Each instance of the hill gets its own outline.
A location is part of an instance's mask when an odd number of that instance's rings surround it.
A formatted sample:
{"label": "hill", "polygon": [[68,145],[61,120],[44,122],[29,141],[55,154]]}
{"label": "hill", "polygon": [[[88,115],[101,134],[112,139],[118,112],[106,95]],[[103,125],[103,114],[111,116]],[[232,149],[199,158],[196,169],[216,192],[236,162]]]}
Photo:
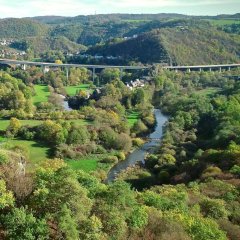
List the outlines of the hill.
{"label": "hill", "polygon": [[28,37],[38,36],[42,36],[47,35],[49,28],[49,26],[40,23],[32,20],[22,19],[9,18],[7,19],[0,20],[0,30],[1,28],[0,34],[0,38],[11,38],[16,39]]}
{"label": "hill", "polygon": [[43,37],[40,36],[36,37],[32,37],[26,38],[22,40],[16,41],[10,45],[11,47],[16,49],[25,51],[30,49],[34,51],[36,54],[40,54],[47,51],[54,50],[60,51],[63,52],[69,52],[71,53],[79,51],[85,51],[86,47],[84,46],[71,41],[65,37]]}
{"label": "hill", "polygon": [[201,27],[197,26],[180,26],[169,28],[156,29],[148,33],[141,34],[136,38],[114,42],[109,42],[103,45],[100,45],[89,49],[88,53],[92,54],[116,56],[120,56],[129,60],[134,60],[146,63],[159,62],[178,64],[194,64],[238,62],[239,61],[240,37],[236,35],[230,35],[224,32],[216,30],[216,28],[209,25],[205,25]]}

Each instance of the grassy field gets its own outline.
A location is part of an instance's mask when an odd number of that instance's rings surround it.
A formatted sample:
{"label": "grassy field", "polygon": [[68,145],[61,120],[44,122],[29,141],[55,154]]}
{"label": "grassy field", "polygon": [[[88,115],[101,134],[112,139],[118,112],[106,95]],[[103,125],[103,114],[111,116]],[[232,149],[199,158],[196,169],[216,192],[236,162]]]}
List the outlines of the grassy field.
{"label": "grassy field", "polygon": [[[42,123],[42,121],[36,120],[20,120],[20,121],[22,125],[22,126],[27,125],[32,126],[36,126]],[[2,131],[6,130],[7,126],[8,127],[10,120],[4,120],[0,119],[0,131]]]}
{"label": "grassy field", "polygon": [[68,160],[67,163],[73,170],[82,170],[86,172],[88,172],[95,171],[97,168],[98,160],[94,159],[83,159],[81,160]]}
{"label": "grassy field", "polygon": [[105,170],[109,170],[109,167],[111,167],[111,164],[107,163],[101,163],[100,161],[106,157],[109,156],[114,156],[116,153],[116,151],[111,151],[113,152],[102,154],[90,154],[79,159],[75,160],[69,159],[65,159],[66,163],[74,170],[82,170],[88,172],[95,171],[101,169]]}
{"label": "grassy field", "polygon": [[220,91],[222,89],[218,88],[205,88],[207,89],[203,89],[195,92],[195,94],[199,95],[200,96],[209,96],[214,94]]}
{"label": "grassy field", "polygon": [[221,19],[217,20],[213,19],[206,19],[214,25],[219,26],[221,26],[235,24],[240,24],[240,19]]}
{"label": "grassy field", "polygon": [[50,149],[44,145],[41,144],[34,141],[30,141],[15,139],[11,139],[13,140],[8,140],[9,143],[14,145],[18,145],[26,147],[29,151],[29,157],[30,161],[36,164],[46,159],[47,158],[49,158],[49,151]]}
{"label": "grassy field", "polygon": [[[40,125],[43,121],[39,120],[18,120],[20,121],[22,126],[28,125],[31,126],[36,126]],[[75,125],[81,126],[86,125],[90,125],[91,123],[92,122],[82,119],[78,119],[74,120],[66,120],[69,122],[73,122],[77,124]],[[0,119],[0,131],[5,131],[7,128],[9,124],[10,120],[6,120]]]}
{"label": "grassy field", "polygon": [[33,102],[36,106],[37,105],[42,102],[47,102],[48,100],[48,98],[50,94],[48,87],[49,86],[43,85],[35,85],[34,87],[36,94],[37,95],[33,96]]}
{"label": "grassy field", "polygon": [[82,85],[74,86],[66,86],[65,89],[67,93],[69,96],[73,96],[75,95],[77,91],[82,90],[90,90],[90,85],[88,84],[80,84]]}
{"label": "grassy field", "polygon": [[130,112],[127,116],[127,118],[129,126],[133,127],[132,126],[140,119],[140,116],[138,112],[134,111]]}
{"label": "grassy field", "polygon": [[5,139],[3,136],[0,136],[0,142],[3,142]]}

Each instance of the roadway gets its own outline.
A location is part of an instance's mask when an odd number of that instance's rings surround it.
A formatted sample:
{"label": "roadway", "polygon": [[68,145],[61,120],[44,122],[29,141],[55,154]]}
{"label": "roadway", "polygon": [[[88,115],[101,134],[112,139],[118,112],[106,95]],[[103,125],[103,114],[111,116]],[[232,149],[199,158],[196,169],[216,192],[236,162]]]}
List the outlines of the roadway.
{"label": "roadway", "polygon": [[150,67],[142,66],[123,66],[99,65],[95,65],[77,64],[62,64],[43,62],[39,62],[25,61],[6,59],[0,59],[0,63],[4,64],[13,65],[30,65],[46,67],[68,67],[66,68],[74,67],[78,67],[94,69],[98,69],[115,68],[127,70],[134,70],[147,69]]}
{"label": "roadway", "polygon": [[[126,66],[106,65],[97,65],[77,64],[62,64],[43,62],[39,62],[25,61],[6,59],[0,59],[0,63],[4,64],[13,65],[30,65],[46,67],[64,67],[68,68],[73,67],[82,67],[90,69],[100,69],[113,68],[117,68],[123,70],[135,70],[148,69],[152,67],[153,66]],[[233,64],[228,64],[208,65],[202,65],[182,66],[162,66],[163,69],[176,70],[186,71],[195,70],[206,70],[218,69],[220,70],[226,68],[230,69],[233,68],[240,67],[240,63],[237,63]]]}

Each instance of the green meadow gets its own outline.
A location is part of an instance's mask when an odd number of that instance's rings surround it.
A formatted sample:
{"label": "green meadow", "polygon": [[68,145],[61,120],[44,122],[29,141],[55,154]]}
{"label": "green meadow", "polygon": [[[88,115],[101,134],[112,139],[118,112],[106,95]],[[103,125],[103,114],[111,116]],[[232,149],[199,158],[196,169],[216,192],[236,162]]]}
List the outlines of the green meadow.
{"label": "green meadow", "polygon": [[[28,125],[34,127],[32,126],[37,126],[41,124],[44,121],[38,120],[18,120],[20,121],[22,126],[24,126]],[[83,119],[77,119],[73,120],[67,120],[67,122],[72,122],[79,126],[88,125],[92,124],[91,123],[90,121]],[[7,128],[9,124],[10,120],[0,119],[0,131],[5,131]]]}
{"label": "green meadow", "polygon": [[139,113],[135,111],[132,111],[128,113],[127,116],[128,123],[131,128],[140,118],[140,114]]}
{"label": "green meadow", "polygon": [[34,87],[36,94],[37,95],[33,96],[33,102],[36,106],[37,105],[42,102],[47,102],[48,100],[48,98],[50,94],[48,87],[49,86],[43,85],[35,85]]}
{"label": "green meadow", "polygon": [[[41,124],[43,122],[39,120],[20,120],[22,126],[27,125],[32,126],[36,126]],[[0,119],[0,131],[2,131],[6,130],[7,126],[8,127],[10,120]]]}
{"label": "green meadow", "polygon": [[29,152],[29,158],[32,163],[37,164],[46,159],[49,158],[49,151],[50,149],[44,145],[40,143],[33,141],[22,140],[16,139],[10,139],[12,140],[7,140],[7,142],[13,145],[17,145],[25,147]]}
{"label": "green meadow", "polygon": [[73,96],[75,95],[77,91],[82,90],[86,90],[84,91],[89,90],[90,90],[90,84],[80,84],[82,85],[72,86],[66,86],[65,88],[66,92],[69,96]]}
{"label": "green meadow", "polygon": [[66,161],[69,166],[74,170],[82,170],[86,172],[89,172],[94,171],[98,168],[97,167],[98,160],[94,159],[82,159],[80,160],[68,160]]}
{"label": "green meadow", "polygon": [[235,24],[240,24],[240,19],[218,19],[220,20],[212,19],[206,19],[214,25],[219,26],[221,26]]}

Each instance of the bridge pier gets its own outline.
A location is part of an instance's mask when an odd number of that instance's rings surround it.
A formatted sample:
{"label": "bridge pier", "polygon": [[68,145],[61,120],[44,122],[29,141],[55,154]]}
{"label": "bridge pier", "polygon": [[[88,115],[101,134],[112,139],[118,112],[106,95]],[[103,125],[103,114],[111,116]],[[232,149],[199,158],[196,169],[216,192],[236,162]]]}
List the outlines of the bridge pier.
{"label": "bridge pier", "polygon": [[202,72],[202,68],[199,68],[199,72]]}
{"label": "bridge pier", "polygon": [[67,82],[69,78],[69,69],[70,68],[66,67],[66,72]]}
{"label": "bridge pier", "polygon": [[191,71],[190,67],[189,69],[188,67],[187,72],[190,73]]}
{"label": "bridge pier", "polygon": [[219,68],[219,72],[221,73],[222,72],[222,68],[220,66]]}
{"label": "bridge pier", "polygon": [[92,79],[94,85],[95,77],[95,68],[93,68],[92,71]]}
{"label": "bridge pier", "polygon": [[48,72],[50,71],[48,70],[50,70],[48,66],[44,66],[43,64],[42,69],[42,70],[44,74]]}
{"label": "bridge pier", "polygon": [[26,64],[22,64],[21,66],[22,70],[26,71],[27,65]]}
{"label": "bridge pier", "polygon": [[120,80],[122,80],[123,76],[123,68],[120,68]]}

